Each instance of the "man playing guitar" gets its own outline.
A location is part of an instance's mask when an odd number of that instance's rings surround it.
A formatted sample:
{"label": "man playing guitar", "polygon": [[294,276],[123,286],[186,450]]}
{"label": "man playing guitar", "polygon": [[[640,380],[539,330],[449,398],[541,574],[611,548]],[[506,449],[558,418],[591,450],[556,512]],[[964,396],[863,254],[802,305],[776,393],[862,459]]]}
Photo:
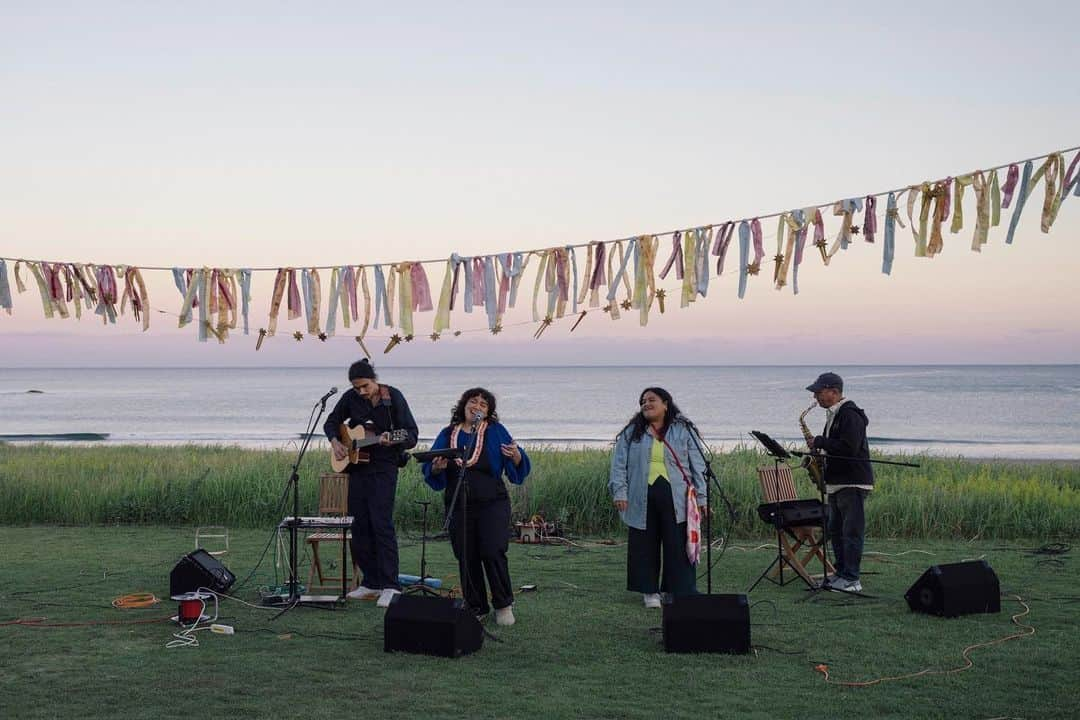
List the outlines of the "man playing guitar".
{"label": "man playing guitar", "polygon": [[[418,435],[417,426],[405,398],[397,388],[379,384],[373,366],[364,359],[350,365],[348,375],[352,388],[342,395],[324,425],[324,431],[331,444],[333,457],[339,463],[346,461],[349,478],[348,510],[353,519],[351,546],[353,559],[362,572],[362,584],[348,595],[351,599],[368,599],[378,597],[378,605],[385,607],[400,590],[398,579],[398,547],[393,517],[398,470],[405,456],[403,451],[416,446]],[[356,450],[354,443],[344,444],[340,438],[361,437],[360,432],[377,436],[378,442],[365,442],[363,451]]]}

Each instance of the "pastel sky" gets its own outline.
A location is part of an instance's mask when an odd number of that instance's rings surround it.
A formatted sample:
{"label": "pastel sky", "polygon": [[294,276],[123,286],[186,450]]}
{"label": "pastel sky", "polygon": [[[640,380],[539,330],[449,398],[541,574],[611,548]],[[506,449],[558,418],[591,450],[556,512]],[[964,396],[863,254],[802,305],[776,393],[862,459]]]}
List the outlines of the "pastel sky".
{"label": "pastel sky", "polygon": [[[0,257],[158,266],[266,267],[368,264],[529,249],[614,239],[761,215],[906,186],[1080,145],[1079,4],[1058,2],[760,3],[538,3],[530,8],[497,3],[140,3],[9,2],[0,5],[0,148]],[[1010,210],[981,253],[970,251],[974,204],[968,192],[965,226],[934,259],[914,258],[911,232],[899,230],[892,276],[880,273],[882,247],[858,240],[826,268],[809,253],[800,275],[800,294],[772,289],[767,269],[738,301],[736,263],[710,284],[709,295],[683,311],[671,291],[666,311],[643,329],[629,313],[617,322],[593,310],[572,335],[565,321],[533,341],[530,320],[531,273],[517,311],[497,338],[483,331],[483,313],[454,316],[462,337],[427,340],[433,314],[417,315],[418,339],[382,357],[386,330],[370,331],[377,362],[396,364],[780,364],[1080,362],[1080,197],[1065,201],[1050,235],[1040,233],[1041,185],[1027,206],[1013,246],[1003,244]],[[167,272],[147,272],[154,315],[147,334],[128,316],[108,328],[94,320],[45,320],[36,290],[15,296],[13,315],[0,314],[0,366],[157,365],[343,365],[359,355],[350,330],[325,343],[280,333],[256,353],[254,336],[199,344],[191,327],[176,329],[180,298]],[[252,327],[265,326],[272,273],[256,274]],[[764,222],[767,258],[775,252],[775,220]],[[434,288],[442,282],[442,264],[426,266]]]}

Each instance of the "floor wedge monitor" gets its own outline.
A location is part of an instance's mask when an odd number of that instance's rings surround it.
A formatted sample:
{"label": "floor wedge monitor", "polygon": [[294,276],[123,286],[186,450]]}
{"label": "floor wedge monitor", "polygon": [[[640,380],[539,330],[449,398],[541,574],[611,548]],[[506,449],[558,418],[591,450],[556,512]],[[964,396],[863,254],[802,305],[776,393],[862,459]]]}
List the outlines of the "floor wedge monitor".
{"label": "floor wedge monitor", "polygon": [[910,610],[947,617],[976,613],[1000,613],[1000,586],[996,574],[985,560],[931,566],[904,594]]}
{"label": "floor wedge monitor", "polygon": [[462,601],[430,596],[401,594],[394,596],[384,616],[384,651],[389,652],[398,651],[454,658],[480,650],[483,640],[483,632],[479,620],[463,605]]}
{"label": "floor wedge monitor", "polygon": [[743,594],[703,594],[677,597],[663,605],[662,627],[664,647],[667,652],[688,653],[723,653],[744,654],[750,651],[750,630],[749,607],[747,596]]}

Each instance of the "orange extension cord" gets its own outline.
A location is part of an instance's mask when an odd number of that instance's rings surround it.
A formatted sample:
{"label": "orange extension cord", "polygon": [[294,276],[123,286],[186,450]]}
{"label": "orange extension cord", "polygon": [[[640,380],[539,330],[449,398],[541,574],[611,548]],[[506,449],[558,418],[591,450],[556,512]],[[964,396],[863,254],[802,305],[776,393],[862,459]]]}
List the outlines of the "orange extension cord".
{"label": "orange extension cord", "polygon": [[964,671],[974,666],[974,662],[970,659],[969,654],[972,650],[982,647],[986,647],[1035,634],[1034,627],[1020,623],[1018,618],[1025,616],[1030,612],[1030,608],[1024,602],[1020,596],[1011,596],[1025,608],[1022,613],[1014,614],[1011,619],[1013,623],[1024,630],[1001,638],[968,646],[963,649],[962,656],[965,662],[960,666],[944,670],[936,670],[928,668],[917,672],[897,676],[883,677],[866,681],[837,681],[830,678],[828,665],[824,664],[815,665],[814,670],[823,674],[825,682],[848,687],[867,687],[883,682],[900,680],[923,676],[952,674]]}

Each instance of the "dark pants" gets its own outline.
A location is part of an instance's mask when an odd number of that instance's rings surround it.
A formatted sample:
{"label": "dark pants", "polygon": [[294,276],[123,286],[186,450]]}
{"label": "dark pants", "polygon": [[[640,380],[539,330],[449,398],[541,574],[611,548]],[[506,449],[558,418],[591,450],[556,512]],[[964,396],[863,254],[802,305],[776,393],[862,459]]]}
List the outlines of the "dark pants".
{"label": "dark pants", "polygon": [[456,508],[451,530],[451,542],[454,553],[459,562],[459,570],[465,602],[476,614],[486,614],[490,610],[484,576],[491,590],[491,605],[496,609],[508,607],[513,603],[513,591],[509,572],[507,555],[511,514],[510,498],[500,498],[494,500],[471,504],[467,509],[467,515],[463,515],[462,508]]}
{"label": "dark pants", "polygon": [[834,565],[837,575],[848,580],[858,580],[860,576],[860,566],[863,549],[865,530],[864,501],[868,491],[857,488],[845,488],[829,495],[829,534],[834,554]]}
{"label": "dark pants", "polygon": [[361,570],[363,586],[372,589],[399,588],[398,576],[399,570],[398,547],[393,518],[397,478],[397,467],[390,468],[366,466],[358,472],[354,470],[350,472],[348,501],[349,513],[353,517],[351,547],[354,561]]}
{"label": "dark pants", "polygon": [[646,526],[644,530],[629,528],[627,567],[627,590],[649,594],[667,592],[676,595],[697,594],[695,567],[690,564],[686,551],[687,523],[677,523],[670,484],[665,478],[659,478],[648,488],[646,514]]}

